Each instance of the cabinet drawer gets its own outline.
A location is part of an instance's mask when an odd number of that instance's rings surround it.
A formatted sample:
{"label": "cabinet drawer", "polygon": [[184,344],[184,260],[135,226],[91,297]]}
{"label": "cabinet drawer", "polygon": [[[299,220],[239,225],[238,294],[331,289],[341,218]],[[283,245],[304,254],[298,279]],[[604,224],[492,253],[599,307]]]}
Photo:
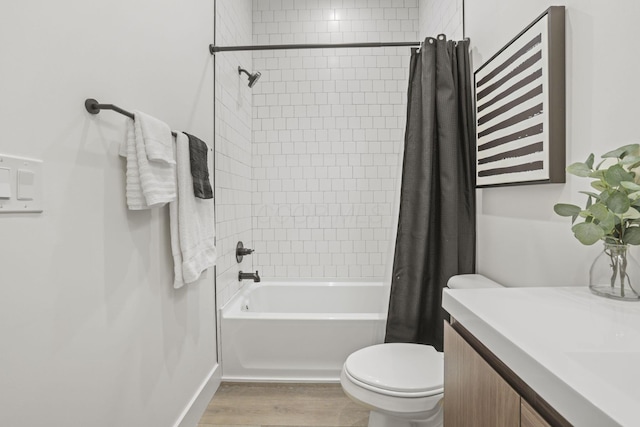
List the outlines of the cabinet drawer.
{"label": "cabinet drawer", "polygon": [[525,400],[521,400],[521,427],[551,427]]}
{"label": "cabinet drawer", "polygon": [[444,427],[516,427],[520,425],[520,395],[476,352],[449,324],[445,323],[445,337],[444,341],[445,355],[445,368],[444,381],[445,385],[444,404]]}

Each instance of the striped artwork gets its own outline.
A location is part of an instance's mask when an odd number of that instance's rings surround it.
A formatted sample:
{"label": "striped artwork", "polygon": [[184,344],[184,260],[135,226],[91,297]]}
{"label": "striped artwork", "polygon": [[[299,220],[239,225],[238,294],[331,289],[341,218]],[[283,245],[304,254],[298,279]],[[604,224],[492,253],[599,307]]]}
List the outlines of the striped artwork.
{"label": "striped artwork", "polygon": [[486,186],[538,182],[549,182],[550,176],[549,97],[549,24],[547,19],[539,19],[502,50],[475,72],[476,104],[477,160],[476,186]]}

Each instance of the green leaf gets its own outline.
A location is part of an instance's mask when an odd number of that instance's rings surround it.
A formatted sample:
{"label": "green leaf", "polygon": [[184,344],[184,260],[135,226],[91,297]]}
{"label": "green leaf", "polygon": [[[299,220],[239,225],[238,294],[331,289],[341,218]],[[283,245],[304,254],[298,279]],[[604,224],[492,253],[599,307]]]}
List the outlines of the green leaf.
{"label": "green leaf", "polygon": [[640,185],[639,185],[632,181],[623,181],[619,183],[621,184],[620,185],[625,188],[634,191],[640,191]]}
{"label": "green leaf", "polygon": [[637,152],[640,146],[639,144],[632,144],[626,145],[621,147],[617,149],[606,153],[601,156],[603,158],[617,158],[622,159],[628,154]]}
{"label": "green leaf", "polygon": [[606,205],[609,210],[616,214],[622,214],[626,212],[630,207],[630,201],[628,197],[623,193],[619,191],[613,191],[609,197],[606,201]]}
{"label": "green leaf", "polygon": [[601,181],[592,181],[590,184],[592,188],[602,192],[606,190],[607,190],[607,188],[606,184]]}
{"label": "green leaf", "polygon": [[610,213],[608,208],[602,203],[599,202],[594,204],[588,209],[592,216],[597,219],[601,221],[607,218],[607,217]]}
{"label": "green leaf", "polygon": [[626,181],[633,181],[633,175],[632,175],[619,165],[614,165],[610,167],[605,171],[605,179],[607,183],[613,187],[619,186],[621,182]]}
{"label": "green leaf", "polygon": [[574,175],[581,177],[589,177],[589,175],[592,171],[592,169],[588,167],[585,163],[577,162],[567,166],[566,171],[571,174]]}
{"label": "green leaf", "polygon": [[600,200],[601,198],[602,197],[598,194],[591,192],[584,191],[580,191],[578,192],[587,195],[596,199],[596,200]]}
{"label": "green leaf", "polygon": [[581,208],[575,205],[558,203],[558,204],[554,205],[554,209],[555,213],[561,216],[566,217],[571,217],[579,215],[581,211]]}
{"label": "green leaf", "polygon": [[627,244],[636,245],[640,245],[640,227],[631,227],[626,229],[623,238],[623,242]]}
{"label": "green leaf", "polygon": [[623,244],[621,240],[619,238],[611,236],[605,236],[605,238],[603,240],[607,243],[617,245]]}
{"label": "green leaf", "polygon": [[595,243],[604,237],[605,233],[603,229],[599,226],[593,223],[581,223],[573,226],[572,229],[576,238],[584,245],[591,245]]}
{"label": "green leaf", "polygon": [[633,220],[640,219],[640,212],[631,206],[622,216],[623,219],[628,220]]}
{"label": "green leaf", "polygon": [[603,164],[604,162],[605,164],[606,159],[605,159],[601,161],[597,164],[597,165],[595,169],[597,170],[601,169],[600,168]]}
{"label": "green leaf", "polygon": [[585,162],[586,166],[591,169],[593,169],[594,159],[594,155],[595,154],[591,153]]}
{"label": "green leaf", "polygon": [[616,219],[617,217],[613,214],[609,213],[606,217],[606,218],[600,221],[599,221],[598,225],[602,228],[605,234],[606,235],[611,234],[616,224]]}
{"label": "green leaf", "polygon": [[624,165],[631,165],[640,162],[640,156],[634,155],[628,155],[623,158],[620,163]]}
{"label": "green leaf", "polygon": [[605,170],[594,170],[593,172],[589,173],[588,177],[596,179],[599,179],[604,180],[605,178]]}
{"label": "green leaf", "polygon": [[640,198],[640,191],[635,191],[637,192],[630,193],[628,196],[629,199],[635,201],[639,198]]}

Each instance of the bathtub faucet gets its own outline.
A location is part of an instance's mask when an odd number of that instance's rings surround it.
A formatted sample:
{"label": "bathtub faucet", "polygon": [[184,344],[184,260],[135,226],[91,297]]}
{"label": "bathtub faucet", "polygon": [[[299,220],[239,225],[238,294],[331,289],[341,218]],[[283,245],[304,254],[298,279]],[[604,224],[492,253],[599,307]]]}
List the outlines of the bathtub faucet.
{"label": "bathtub faucet", "polygon": [[244,273],[240,270],[238,278],[239,281],[251,279],[255,282],[260,282],[261,280],[257,270],[255,273]]}
{"label": "bathtub faucet", "polygon": [[254,249],[245,248],[242,241],[238,241],[235,254],[237,263],[241,263],[243,259],[244,256],[251,255],[254,251]]}

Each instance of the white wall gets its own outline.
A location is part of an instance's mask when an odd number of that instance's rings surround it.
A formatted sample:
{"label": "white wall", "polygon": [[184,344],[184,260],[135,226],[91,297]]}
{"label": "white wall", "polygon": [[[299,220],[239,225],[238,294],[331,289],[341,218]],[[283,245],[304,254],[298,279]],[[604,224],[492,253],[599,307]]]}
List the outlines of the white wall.
{"label": "white wall", "polygon": [[174,291],[167,209],[135,212],[127,211],[124,196],[124,161],[117,156],[118,143],[123,139],[125,118],[110,111],[91,117],[82,106],[86,97],[153,114],[177,129],[188,130],[210,144],[213,140],[213,63],[207,48],[213,37],[213,2],[137,1],[116,0],[105,2],[35,0],[0,3],[0,117],[2,128],[0,153],[27,156],[44,160],[45,210],[42,214],[0,215],[0,420],[1,426],[173,426],[216,364],[214,276]]}
{"label": "white wall", "polygon": [[[574,0],[566,0],[566,25],[567,163],[585,160],[590,152],[600,154],[622,145],[640,140],[637,124],[637,105],[640,98],[640,88],[637,84],[637,72],[640,68],[640,58],[632,48],[639,35],[640,4],[635,0],[621,0],[616,3]],[[585,200],[576,192],[588,188],[587,180],[568,176],[566,184],[523,186],[479,190],[478,239],[478,264],[479,272],[502,282],[513,285],[587,285],[589,266],[601,248],[582,246],[571,234],[569,221],[554,214],[552,208],[556,202],[568,202],[582,205]],[[542,0],[465,0],[466,34],[471,39],[475,69],[479,67],[554,2]]]}
{"label": "white wall", "polygon": [[[246,74],[238,75],[238,66],[252,70],[252,52],[243,52],[222,52],[216,54],[216,186],[217,248],[218,252],[217,275],[217,285],[218,307],[223,306],[242,285],[238,280],[238,271],[253,271],[253,258],[249,256],[244,258],[241,264],[236,263],[235,252],[237,241],[243,241],[245,247],[253,248],[251,216],[251,128],[252,90],[248,88]],[[250,45],[252,38],[252,0],[217,0],[217,24],[216,45],[224,46]]]}
{"label": "white wall", "polygon": [[419,0],[419,33],[421,40],[427,37],[435,37],[440,34],[445,34],[448,40],[460,40],[464,37],[463,30],[463,4],[464,0]]}
{"label": "white wall", "polygon": [[[393,207],[397,197],[396,188],[397,169],[401,163],[406,111],[406,97],[410,48],[393,48],[315,49],[254,52],[254,68],[262,72],[262,78],[253,89],[253,230],[255,243],[254,266],[266,277],[382,277],[389,257]],[[398,0],[391,2],[366,0],[298,1],[254,0],[253,27],[255,44],[312,43],[333,43],[417,40],[418,9],[416,0]]]}

